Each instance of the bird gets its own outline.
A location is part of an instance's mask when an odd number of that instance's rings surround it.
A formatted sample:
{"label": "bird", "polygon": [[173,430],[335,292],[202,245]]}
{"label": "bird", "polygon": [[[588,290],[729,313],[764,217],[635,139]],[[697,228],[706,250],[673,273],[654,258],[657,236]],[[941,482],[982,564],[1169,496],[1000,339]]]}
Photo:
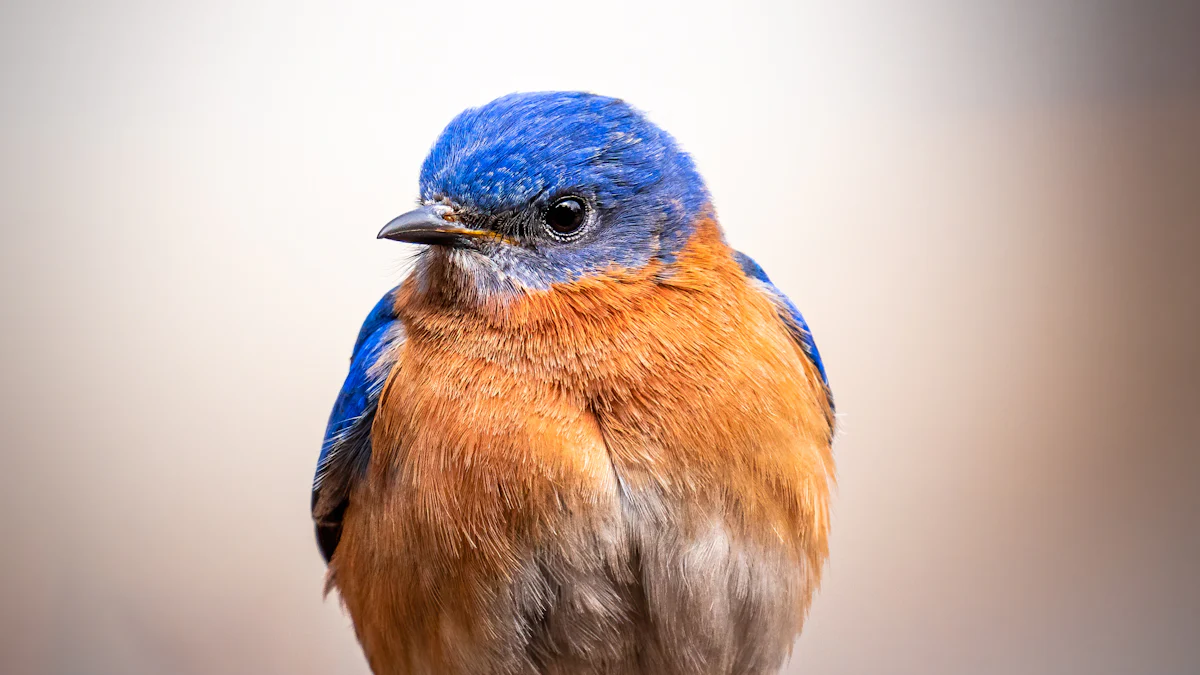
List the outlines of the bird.
{"label": "bird", "polygon": [[[757,674],[777,672],[789,657],[828,559],[835,409],[824,364],[804,316],[754,260],[728,245],[698,165],[673,137],[624,100],[585,92],[534,92],[507,95],[453,117],[420,166],[418,207],[388,222],[377,237],[417,245],[409,274],[370,311],[355,341],[349,370],[330,416],[312,490],[312,510],[319,547],[327,564],[326,593],[336,590],[372,671],[378,675]],[[763,219],[785,216],[762,194]]]}

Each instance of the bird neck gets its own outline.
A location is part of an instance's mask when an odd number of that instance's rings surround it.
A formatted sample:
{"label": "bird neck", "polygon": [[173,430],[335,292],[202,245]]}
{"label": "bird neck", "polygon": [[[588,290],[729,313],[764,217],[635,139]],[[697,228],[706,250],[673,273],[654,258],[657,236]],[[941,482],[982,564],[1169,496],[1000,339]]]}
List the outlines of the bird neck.
{"label": "bird neck", "polygon": [[568,329],[586,334],[620,335],[622,331],[652,323],[662,330],[669,329],[673,314],[682,318],[683,312],[671,312],[672,296],[702,293],[708,303],[721,303],[738,295],[746,280],[715,220],[708,216],[693,223],[684,244],[671,247],[670,255],[658,255],[636,269],[614,266],[599,273],[540,289],[495,280],[482,290],[473,259],[453,251],[435,251],[420,260],[416,271],[397,293],[396,310],[408,326],[411,339],[427,330],[430,336],[458,339],[466,338],[465,332],[476,330],[497,334],[510,334],[506,340],[522,341],[539,332],[557,334]]}

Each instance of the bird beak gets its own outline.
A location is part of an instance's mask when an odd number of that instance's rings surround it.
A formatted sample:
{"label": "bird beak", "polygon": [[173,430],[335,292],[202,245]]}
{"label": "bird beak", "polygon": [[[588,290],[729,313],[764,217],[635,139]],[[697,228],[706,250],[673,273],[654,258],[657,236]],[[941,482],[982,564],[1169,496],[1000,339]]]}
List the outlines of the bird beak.
{"label": "bird beak", "polygon": [[461,227],[445,218],[452,211],[449,207],[441,205],[431,205],[422,207],[406,213],[392,220],[378,233],[377,238],[417,244],[456,247],[468,246],[472,242],[483,238],[498,239],[503,238],[498,233]]}

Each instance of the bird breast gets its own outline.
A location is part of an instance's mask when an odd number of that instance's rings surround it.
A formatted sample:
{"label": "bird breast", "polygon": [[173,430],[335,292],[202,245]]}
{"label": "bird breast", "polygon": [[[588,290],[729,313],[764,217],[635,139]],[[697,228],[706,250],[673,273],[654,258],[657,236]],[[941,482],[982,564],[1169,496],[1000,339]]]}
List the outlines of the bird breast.
{"label": "bird breast", "polygon": [[818,374],[791,339],[770,301],[748,283],[713,223],[700,226],[671,268],[617,271],[540,291],[504,304],[461,307],[435,283],[404,284],[396,303],[408,336],[383,393],[372,434],[373,452],[367,477],[352,495],[338,552],[331,563],[340,591],[376,673],[470,672],[691,673],[767,672],[779,665],[798,631],[827,553],[828,497],[833,475],[827,405]]}

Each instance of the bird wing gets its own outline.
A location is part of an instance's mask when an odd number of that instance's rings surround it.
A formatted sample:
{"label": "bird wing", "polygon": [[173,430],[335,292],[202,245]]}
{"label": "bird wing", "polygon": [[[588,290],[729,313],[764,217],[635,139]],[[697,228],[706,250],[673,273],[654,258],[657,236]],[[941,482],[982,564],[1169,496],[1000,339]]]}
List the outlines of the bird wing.
{"label": "bird wing", "polygon": [[380,394],[397,357],[398,347],[404,340],[403,326],[396,314],[394,306],[398,287],[388,292],[376,305],[364,322],[355,344],[348,373],[330,415],[315,474],[312,491],[312,511],[318,543],[326,562],[330,561],[340,539],[343,516],[349,501],[351,487],[354,481],[365,474],[371,455],[371,431]]}
{"label": "bird wing", "polygon": [[817,370],[822,381],[831,412],[834,410],[834,402],[823,361],[809,326],[801,313],[785,294],[775,286],[761,266],[746,254],[735,251],[734,256],[745,274],[752,279],[762,292],[766,294],[778,309],[779,315],[795,341]]}

